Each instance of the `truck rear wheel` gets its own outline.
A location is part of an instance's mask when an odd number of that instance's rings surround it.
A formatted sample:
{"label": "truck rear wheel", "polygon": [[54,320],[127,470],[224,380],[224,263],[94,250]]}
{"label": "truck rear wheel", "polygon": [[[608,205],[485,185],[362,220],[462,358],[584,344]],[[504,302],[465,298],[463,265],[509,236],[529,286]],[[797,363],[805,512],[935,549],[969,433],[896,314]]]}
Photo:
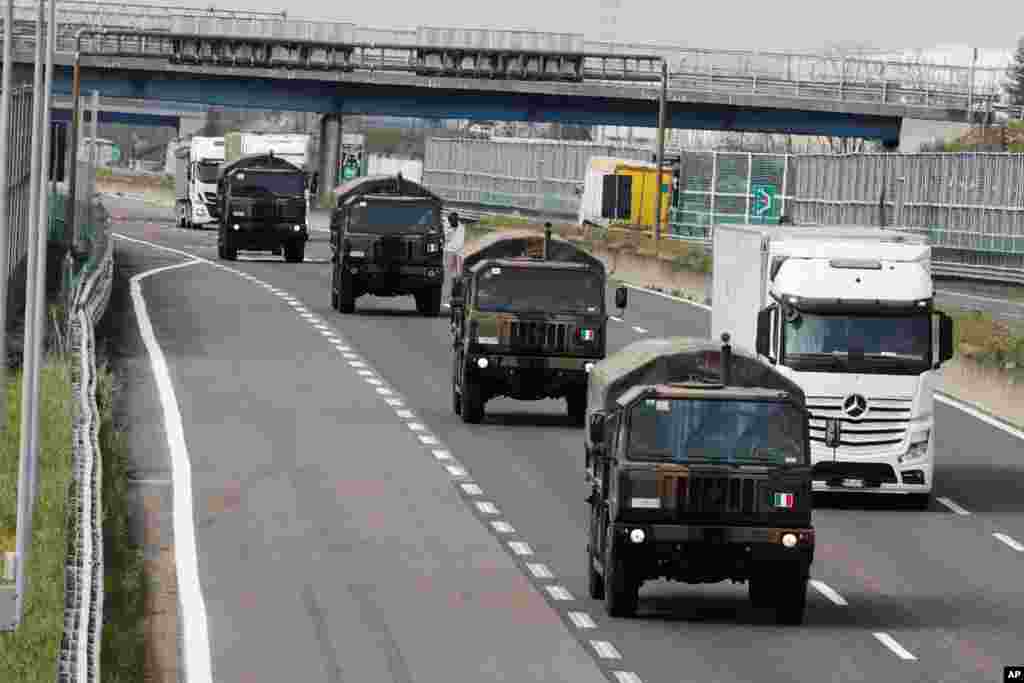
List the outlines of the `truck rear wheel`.
{"label": "truck rear wheel", "polygon": [[625,561],[616,551],[613,536],[613,528],[609,525],[606,532],[606,547],[604,567],[605,601],[606,612],[612,617],[634,617],[638,604],[639,582],[632,576]]}
{"label": "truck rear wheel", "polygon": [[435,317],[440,314],[441,300],[442,291],[441,287],[433,288],[419,291],[415,293],[416,305],[418,312],[425,315]]}
{"label": "truck rear wheel", "polygon": [[342,277],[340,280],[340,290],[337,294],[337,310],[344,314],[353,314],[355,307],[355,299],[353,295],[353,286],[349,278]]}
{"label": "truck rear wheel", "polygon": [[587,396],[585,387],[575,387],[570,390],[566,397],[568,412],[570,419],[574,426],[580,427],[584,426],[586,410],[586,402]]}
{"label": "truck rear wheel", "polygon": [[305,242],[289,242],[283,246],[283,254],[286,262],[293,263],[300,263],[304,261]]}
{"label": "truck rear wheel", "polygon": [[597,547],[597,531],[601,518],[598,506],[591,502],[591,511],[589,541],[587,548],[588,572],[588,590],[591,598],[597,600],[605,600],[605,586],[603,578],[599,572],[594,568],[594,563]]}

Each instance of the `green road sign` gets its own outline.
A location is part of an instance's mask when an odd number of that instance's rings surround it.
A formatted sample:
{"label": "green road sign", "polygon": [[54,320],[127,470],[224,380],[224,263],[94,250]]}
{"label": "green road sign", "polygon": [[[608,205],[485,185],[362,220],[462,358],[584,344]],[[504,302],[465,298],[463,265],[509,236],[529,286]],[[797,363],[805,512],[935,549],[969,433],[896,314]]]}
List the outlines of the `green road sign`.
{"label": "green road sign", "polygon": [[119,146],[113,145],[111,149],[111,160],[114,162],[119,162],[121,159],[121,150]]}
{"label": "green road sign", "polygon": [[751,218],[761,222],[769,218],[777,217],[778,213],[778,204],[776,200],[777,189],[776,185],[766,184],[751,185]]}

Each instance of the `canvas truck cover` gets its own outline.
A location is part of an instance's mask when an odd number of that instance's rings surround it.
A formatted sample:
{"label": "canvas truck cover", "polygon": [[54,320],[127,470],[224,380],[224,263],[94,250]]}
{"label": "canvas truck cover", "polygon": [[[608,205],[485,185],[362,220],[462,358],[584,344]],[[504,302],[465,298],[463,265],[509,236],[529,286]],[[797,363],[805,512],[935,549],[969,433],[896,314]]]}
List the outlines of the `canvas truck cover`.
{"label": "canvas truck cover", "polygon": [[[596,364],[589,375],[588,388],[587,425],[595,411],[611,412],[618,398],[634,386],[687,381],[691,376],[707,374],[702,362],[706,352],[721,352],[721,343],[698,338],[684,337],[639,340],[627,346]],[[802,407],[805,403],[805,394],[799,386],[743,348],[732,345],[731,387],[760,387],[788,392]],[[585,432],[587,448],[591,446],[588,428]]]}
{"label": "canvas truck cover", "polygon": [[441,202],[441,198],[429,190],[422,184],[406,178],[402,178],[400,184],[397,175],[373,175],[353,179],[335,188],[334,192],[336,199],[335,207],[339,207],[350,197],[360,195],[387,195],[421,197]]}
{"label": "canvas truck cover", "polygon": [[244,156],[235,160],[226,162],[219,167],[219,177],[223,177],[235,170],[263,170],[286,171],[301,173],[301,169],[283,158],[261,154]]}
{"label": "canvas truck cover", "polygon": [[[544,236],[525,232],[520,235],[501,234],[489,237],[481,241],[473,252],[465,255],[463,259],[462,274],[467,275],[478,262],[493,259],[513,259],[534,255],[538,257],[543,255]],[[583,263],[604,274],[605,267],[602,261],[568,241],[552,237],[549,243],[548,262],[568,262]]]}

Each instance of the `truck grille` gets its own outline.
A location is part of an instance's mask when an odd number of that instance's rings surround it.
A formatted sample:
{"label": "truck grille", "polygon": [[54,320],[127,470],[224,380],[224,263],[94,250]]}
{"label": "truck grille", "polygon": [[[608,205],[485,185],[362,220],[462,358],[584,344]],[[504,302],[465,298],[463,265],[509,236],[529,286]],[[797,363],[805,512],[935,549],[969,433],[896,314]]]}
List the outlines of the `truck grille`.
{"label": "truck grille", "polygon": [[870,452],[901,443],[905,438],[911,415],[912,400],[906,399],[882,398],[867,398],[867,410],[861,418],[851,418],[842,411],[844,397],[830,396],[807,396],[807,408],[811,412],[810,427],[810,441],[824,445],[827,418],[839,420],[841,426],[840,439],[840,448],[849,453]]}
{"label": "truck grille", "polygon": [[252,218],[256,220],[272,220],[276,218],[276,208],[273,204],[259,203],[254,203],[252,207]]}
{"label": "truck grille", "polygon": [[755,478],[743,477],[709,476],[693,476],[676,479],[678,508],[679,514],[702,514],[721,513],[752,514],[756,511],[758,489]]}
{"label": "truck grille", "polygon": [[375,260],[379,263],[384,266],[403,261],[407,256],[408,250],[405,244],[401,238],[389,237],[384,237],[374,243]]}
{"label": "truck grille", "polygon": [[303,205],[292,201],[283,201],[278,203],[278,214],[281,219],[292,219],[297,220],[302,218],[303,209],[304,209]]}
{"label": "truck grille", "polygon": [[556,323],[521,321],[515,321],[508,324],[508,343],[514,349],[534,349],[555,352],[563,352],[567,350],[570,333],[570,325],[563,323]]}

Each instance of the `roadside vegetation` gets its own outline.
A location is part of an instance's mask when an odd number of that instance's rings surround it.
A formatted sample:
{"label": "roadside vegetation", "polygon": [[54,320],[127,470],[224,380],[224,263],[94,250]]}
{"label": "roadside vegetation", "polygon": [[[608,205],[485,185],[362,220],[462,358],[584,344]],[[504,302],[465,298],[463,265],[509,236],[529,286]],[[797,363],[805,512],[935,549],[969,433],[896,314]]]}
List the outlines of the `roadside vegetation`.
{"label": "roadside vegetation", "polygon": [[[0,680],[24,683],[52,683],[57,677],[57,659],[63,631],[65,596],[65,564],[68,523],[67,498],[72,479],[72,444],[71,363],[65,355],[50,355],[44,361],[40,375],[40,445],[37,476],[38,487],[33,523],[33,537],[27,572],[29,582],[22,622],[16,632],[0,633]],[[20,438],[22,372],[18,370],[7,386],[6,430],[0,439],[0,550],[13,552],[15,539]]]}

